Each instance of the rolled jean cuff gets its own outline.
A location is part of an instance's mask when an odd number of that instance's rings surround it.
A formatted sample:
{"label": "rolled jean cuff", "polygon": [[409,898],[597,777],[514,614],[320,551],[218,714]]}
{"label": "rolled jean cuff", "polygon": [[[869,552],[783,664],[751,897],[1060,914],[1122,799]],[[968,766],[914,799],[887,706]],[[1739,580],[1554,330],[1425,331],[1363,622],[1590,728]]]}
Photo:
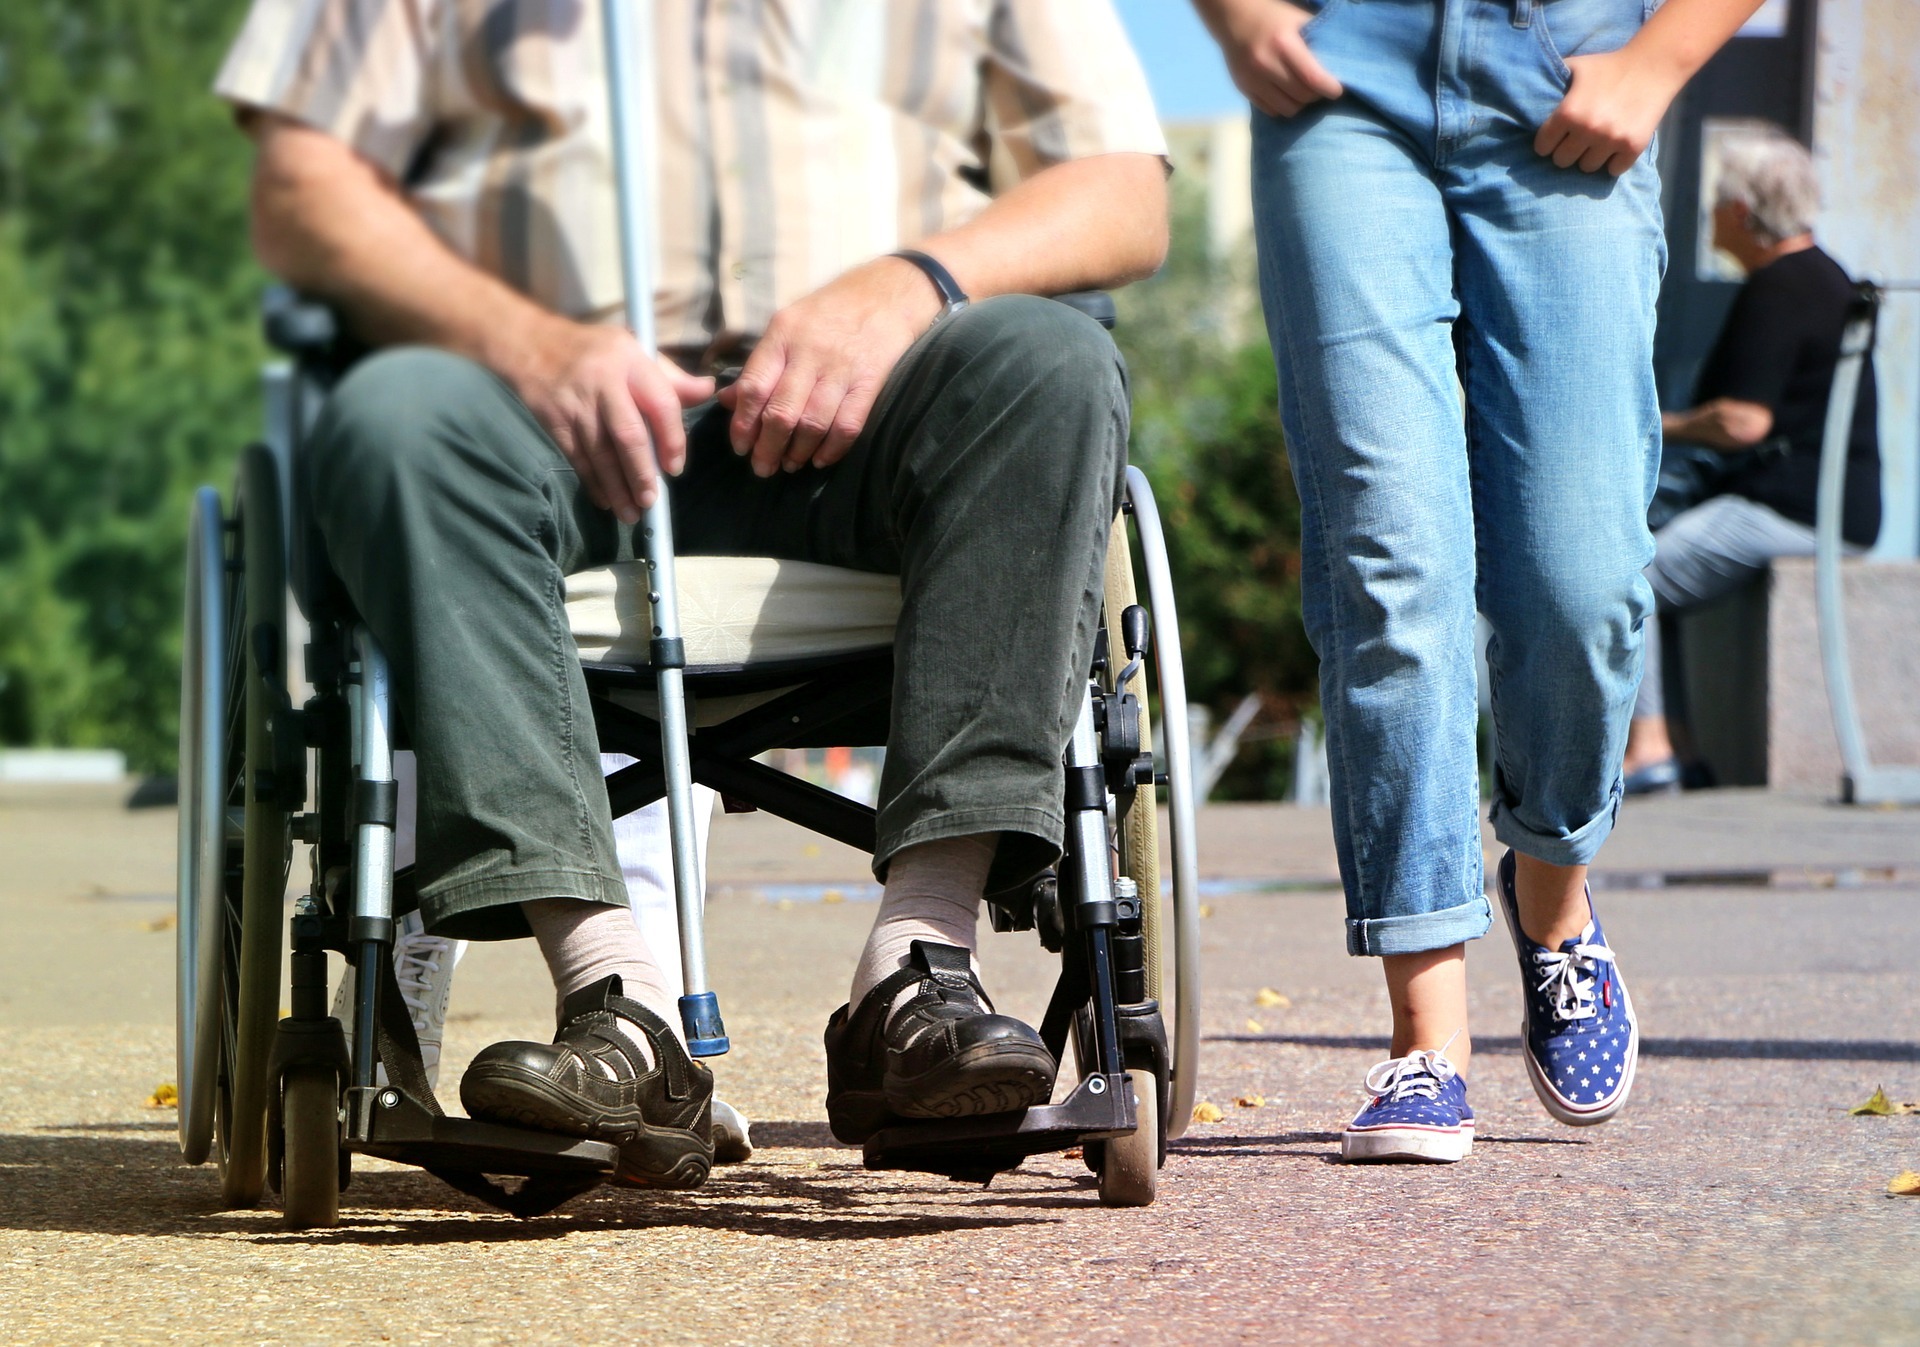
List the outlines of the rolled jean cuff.
{"label": "rolled jean cuff", "polygon": [[1491,907],[1484,895],[1466,903],[1437,911],[1371,919],[1347,919],[1347,953],[1357,956],[1387,956],[1420,953],[1446,948],[1480,938],[1488,931],[1491,921]]}
{"label": "rolled jean cuff", "polygon": [[1588,865],[1597,854],[1615,826],[1622,795],[1622,784],[1617,777],[1611,788],[1608,806],[1586,824],[1571,833],[1551,834],[1534,831],[1523,824],[1505,801],[1496,800],[1490,812],[1496,839],[1518,852],[1556,866]]}

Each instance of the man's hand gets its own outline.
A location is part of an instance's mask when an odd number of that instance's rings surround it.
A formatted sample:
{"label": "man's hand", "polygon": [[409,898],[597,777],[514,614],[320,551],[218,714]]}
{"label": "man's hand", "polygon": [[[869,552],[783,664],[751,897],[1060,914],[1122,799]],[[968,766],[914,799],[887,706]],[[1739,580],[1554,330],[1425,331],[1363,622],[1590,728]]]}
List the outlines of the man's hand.
{"label": "man's hand", "polygon": [[524,354],[502,373],[560,449],[599,508],[612,510],[624,523],[634,524],[658,496],[659,473],[677,474],[684,466],[687,445],[680,410],[713,396],[713,380],[691,376],[668,362],[648,359],[632,334],[620,328],[584,325],[557,318],[544,325]]}
{"label": "man's hand", "polygon": [[1300,33],[1312,16],[1305,10],[1283,0],[1200,0],[1198,7],[1222,49],[1234,83],[1261,112],[1289,118],[1314,101],[1341,97],[1344,87],[1318,62]]}
{"label": "man's hand", "polygon": [[1771,408],[1763,404],[1723,397],[1712,399],[1690,410],[1662,412],[1662,427],[1665,437],[1676,441],[1702,444],[1725,453],[1738,453],[1761,443],[1772,433],[1775,418]]}
{"label": "man's hand", "polygon": [[1565,61],[1573,77],[1568,93],[1537,133],[1533,148],[1562,168],[1575,167],[1590,174],[1604,168],[1617,177],[1627,172],[1648,146],[1678,87],[1657,72],[1653,63],[1638,59],[1628,48],[1613,52],[1570,57]]}
{"label": "man's hand", "polygon": [[906,260],[887,257],[863,265],[775,314],[736,383],[721,391],[720,402],[732,411],[729,436],[736,453],[751,456],[753,471],[762,478],[812,465],[824,468],[842,459],[860,433],[885,382],[898,361],[941,311],[941,299],[926,276]]}

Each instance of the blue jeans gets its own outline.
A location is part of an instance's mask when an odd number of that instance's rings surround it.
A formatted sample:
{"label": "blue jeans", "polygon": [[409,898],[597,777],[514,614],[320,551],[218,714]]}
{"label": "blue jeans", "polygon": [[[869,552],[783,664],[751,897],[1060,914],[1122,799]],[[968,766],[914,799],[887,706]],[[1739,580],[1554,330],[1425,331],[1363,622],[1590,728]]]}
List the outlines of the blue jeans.
{"label": "blue jeans", "polygon": [[1655,301],[1666,258],[1652,150],[1621,178],[1558,168],[1532,151],[1532,138],[1570,85],[1563,56],[1618,49],[1646,18],[1640,0],[1330,0],[1306,28],[1308,42],[1347,93],[1286,120],[1255,115],[1254,184],[1262,293],[1280,377],[1282,419],[1302,503],[1304,618],[1321,663],[1336,839],[1347,900],[1349,952],[1389,956],[1444,948],[1483,935],[1489,923],[1478,822],[1474,612],[1486,614],[1495,634],[1489,654],[1498,745],[1492,816],[1498,838],[1518,851],[1561,866],[1588,862],[1615,820],[1625,736],[1641,668],[1641,626],[1654,604],[1642,571],[1654,553],[1644,519],[1657,473],[1660,432],[1652,369]]}

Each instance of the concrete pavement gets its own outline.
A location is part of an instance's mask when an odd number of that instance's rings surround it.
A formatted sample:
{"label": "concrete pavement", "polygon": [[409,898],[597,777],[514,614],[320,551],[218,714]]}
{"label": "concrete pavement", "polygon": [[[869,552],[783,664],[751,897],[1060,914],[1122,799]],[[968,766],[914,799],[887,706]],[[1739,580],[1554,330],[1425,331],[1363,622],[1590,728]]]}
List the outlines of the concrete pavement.
{"label": "concrete pavement", "polygon": [[[1460,1167],[1354,1169],[1330,1160],[1366,1067],[1382,1055],[1386,1004],[1372,963],[1344,957],[1325,814],[1269,807],[1219,807],[1205,816],[1207,1010],[1201,1094],[1225,1113],[1176,1144],[1152,1209],[1103,1211],[1078,1161],[1046,1157],[984,1190],[914,1175],[869,1174],[825,1132],[819,1035],[872,911],[862,859],[758,815],[716,821],[711,956],[737,1050],[718,1064],[723,1093],[756,1118],[757,1157],[692,1195],[593,1194],[531,1224],[497,1216],[414,1171],[360,1163],[337,1230],[290,1234],[271,1212],[221,1212],[213,1172],[179,1165],[173,1114],[143,1101],[172,1076],[172,813],[122,810],[112,795],[7,789],[0,812],[0,1342],[894,1343],[903,1341],[1216,1343],[1534,1341],[1543,1336],[1636,1342],[1909,1343],[1920,1339],[1920,1200],[1885,1196],[1892,1175],[1920,1167],[1920,1118],[1854,1119],[1845,1110],[1882,1084],[1895,1099],[1920,1099],[1920,818],[1730,792],[1631,806],[1607,855],[1602,902],[1648,1035],[1633,1106],[1613,1125],[1580,1132],[1550,1122],[1533,1099],[1518,1055],[1516,979],[1504,936],[1489,936],[1472,959],[1480,1148]],[[550,1025],[551,995],[530,945],[476,947],[455,984],[447,1079],[484,1044]],[[1026,936],[988,942],[987,977],[1006,1009],[1037,1016],[1051,962]],[[1537,1308],[1551,1299],[1574,1317],[1550,1322]]]}

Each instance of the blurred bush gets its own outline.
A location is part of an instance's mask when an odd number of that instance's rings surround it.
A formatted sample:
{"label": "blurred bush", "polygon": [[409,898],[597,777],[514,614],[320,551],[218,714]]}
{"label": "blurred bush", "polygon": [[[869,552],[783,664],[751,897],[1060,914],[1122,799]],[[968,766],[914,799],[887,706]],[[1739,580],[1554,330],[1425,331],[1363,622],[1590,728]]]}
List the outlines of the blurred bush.
{"label": "blurred bush", "polygon": [[1203,194],[1190,174],[1176,176],[1173,253],[1159,275],[1121,293],[1118,338],[1133,374],[1135,403],[1132,459],[1150,479],[1165,522],[1182,628],[1189,697],[1222,721],[1248,692],[1260,696],[1262,709],[1213,798],[1272,799],[1284,797],[1292,777],[1292,733],[1317,700],[1317,663],[1301,625],[1299,573],[1300,511],[1277,411],[1277,380],[1254,294],[1250,248],[1223,259],[1209,256]]}
{"label": "blurred bush", "polygon": [[199,481],[226,481],[238,447],[258,430],[256,306],[263,278],[250,260],[246,235],[247,145],[208,89],[245,0],[7,0],[0,4],[0,743],[118,747],[138,770],[170,769],[175,751],[179,607],[187,497]]}

